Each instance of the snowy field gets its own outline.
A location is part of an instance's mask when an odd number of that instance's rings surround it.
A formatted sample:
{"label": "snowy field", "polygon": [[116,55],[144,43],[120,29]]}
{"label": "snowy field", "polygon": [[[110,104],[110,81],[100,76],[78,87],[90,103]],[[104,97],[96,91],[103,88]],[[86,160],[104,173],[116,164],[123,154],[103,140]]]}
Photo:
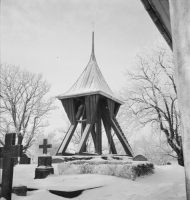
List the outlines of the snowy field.
{"label": "snowy field", "polygon": [[25,185],[30,188],[35,188],[39,190],[28,192],[26,197],[20,197],[14,194],[12,196],[12,200],[58,200],[69,199],[62,197],[58,196],[51,193],[47,190],[54,190],[69,191],[85,189],[89,188],[100,187],[84,191],[80,196],[73,198],[73,200],[131,200],[170,200],[174,199],[179,200],[186,200],[185,191],[185,186],[184,171],[183,167],[177,165],[155,166],[155,173],[151,175],[138,178],[134,181],[128,179],[120,178],[112,176],[89,174],[79,175],[58,175],[57,164],[53,164],[55,174],[50,176],[45,179],[40,179],[34,180],[36,164],[29,165],[19,165],[14,168],[14,174],[13,185]]}

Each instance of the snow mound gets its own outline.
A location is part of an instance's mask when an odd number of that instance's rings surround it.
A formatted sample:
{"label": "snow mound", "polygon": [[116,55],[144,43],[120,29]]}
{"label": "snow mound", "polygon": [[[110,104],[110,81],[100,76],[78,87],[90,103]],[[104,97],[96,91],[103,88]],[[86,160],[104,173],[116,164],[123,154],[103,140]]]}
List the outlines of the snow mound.
{"label": "snow mound", "polygon": [[173,165],[155,166],[155,173],[150,176],[143,177],[137,178],[135,182],[128,179],[114,176],[110,176],[94,174],[66,175],[58,175],[57,166],[59,164],[53,164],[55,170],[55,174],[47,177],[46,179],[34,179],[34,173],[37,166],[33,164],[28,165],[19,165],[15,167],[14,172],[13,185],[17,185],[21,183],[25,185],[29,188],[38,188],[39,190],[35,191],[27,192],[27,196],[23,197],[12,194],[12,200],[58,200],[69,199],[62,197],[58,196],[51,193],[47,190],[74,191],[84,189],[97,187],[96,189],[88,190],[84,191],[79,197],[73,199],[80,200],[95,200],[99,199],[110,200],[127,200],[125,199],[135,200],[186,200],[185,175],[184,168],[178,165]]}

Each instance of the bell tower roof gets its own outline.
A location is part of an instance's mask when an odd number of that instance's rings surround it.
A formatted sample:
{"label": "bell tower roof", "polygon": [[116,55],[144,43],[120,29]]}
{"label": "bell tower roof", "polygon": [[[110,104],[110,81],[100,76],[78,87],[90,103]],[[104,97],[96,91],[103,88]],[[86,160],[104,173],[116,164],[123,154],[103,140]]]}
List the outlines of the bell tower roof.
{"label": "bell tower roof", "polygon": [[61,100],[62,99],[78,97],[95,94],[99,94],[113,100],[114,101],[120,104],[123,104],[123,102],[117,98],[110,88],[109,87],[104,78],[100,70],[96,61],[94,49],[94,30],[92,33],[92,50],[90,60],[88,64],[78,79],[70,89],[65,93],[61,95],[57,96],[57,98]]}

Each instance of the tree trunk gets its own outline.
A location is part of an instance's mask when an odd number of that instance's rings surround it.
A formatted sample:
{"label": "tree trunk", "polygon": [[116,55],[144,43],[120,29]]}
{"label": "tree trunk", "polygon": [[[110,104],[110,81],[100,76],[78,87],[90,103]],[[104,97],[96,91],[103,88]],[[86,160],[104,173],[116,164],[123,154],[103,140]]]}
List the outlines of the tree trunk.
{"label": "tree trunk", "polygon": [[189,102],[190,96],[190,19],[190,0],[170,0],[170,13],[172,32],[173,47],[174,55],[175,72],[177,84],[178,94],[178,98],[179,106],[181,114],[182,132],[182,137],[183,151],[185,171],[186,183],[187,200],[190,200],[190,100]]}
{"label": "tree trunk", "polygon": [[178,160],[177,158],[178,162],[179,165],[184,167],[184,162],[183,153],[184,152],[180,151],[180,154],[176,155],[178,156]]}

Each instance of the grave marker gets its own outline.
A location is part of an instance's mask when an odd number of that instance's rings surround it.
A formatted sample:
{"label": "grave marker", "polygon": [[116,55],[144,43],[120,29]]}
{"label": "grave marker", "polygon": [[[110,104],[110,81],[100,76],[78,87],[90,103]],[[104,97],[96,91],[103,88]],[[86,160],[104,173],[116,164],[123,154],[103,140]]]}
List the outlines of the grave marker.
{"label": "grave marker", "polygon": [[135,155],[137,156],[133,157],[133,161],[147,161],[147,158],[145,156],[141,155]]}
{"label": "grave marker", "polygon": [[19,165],[20,164],[30,164],[31,160],[31,158],[30,158],[25,154],[27,153],[23,153],[22,157],[20,157]]}
{"label": "grave marker", "polygon": [[52,157],[49,155],[47,155],[47,148],[51,148],[53,146],[50,144],[48,144],[47,139],[44,139],[43,141],[43,145],[39,145],[39,148],[43,148],[43,155],[40,155],[38,158],[38,165],[35,171],[35,179],[42,179],[47,177],[48,175],[53,174],[54,174],[54,170],[52,166]]}
{"label": "grave marker", "polygon": [[21,156],[22,152],[22,145],[15,145],[15,141],[16,135],[15,133],[9,133],[5,135],[5,146],[0,148],[0,157],[3,158],[3,164],[2,183],[2,197],[3,197],[7,200],[11,200],[12,190],[13,171],[14,162],[14,158],[17,158]]}
{"label": "grave marker", "polygon": [[43,144],[38,146],[40,147],[38,148],[43,148],[43,154],[47,154],[47,149],[52,147],[52,145],[50,144],[48,144],[47,139],[44,139],[43,142]]}

